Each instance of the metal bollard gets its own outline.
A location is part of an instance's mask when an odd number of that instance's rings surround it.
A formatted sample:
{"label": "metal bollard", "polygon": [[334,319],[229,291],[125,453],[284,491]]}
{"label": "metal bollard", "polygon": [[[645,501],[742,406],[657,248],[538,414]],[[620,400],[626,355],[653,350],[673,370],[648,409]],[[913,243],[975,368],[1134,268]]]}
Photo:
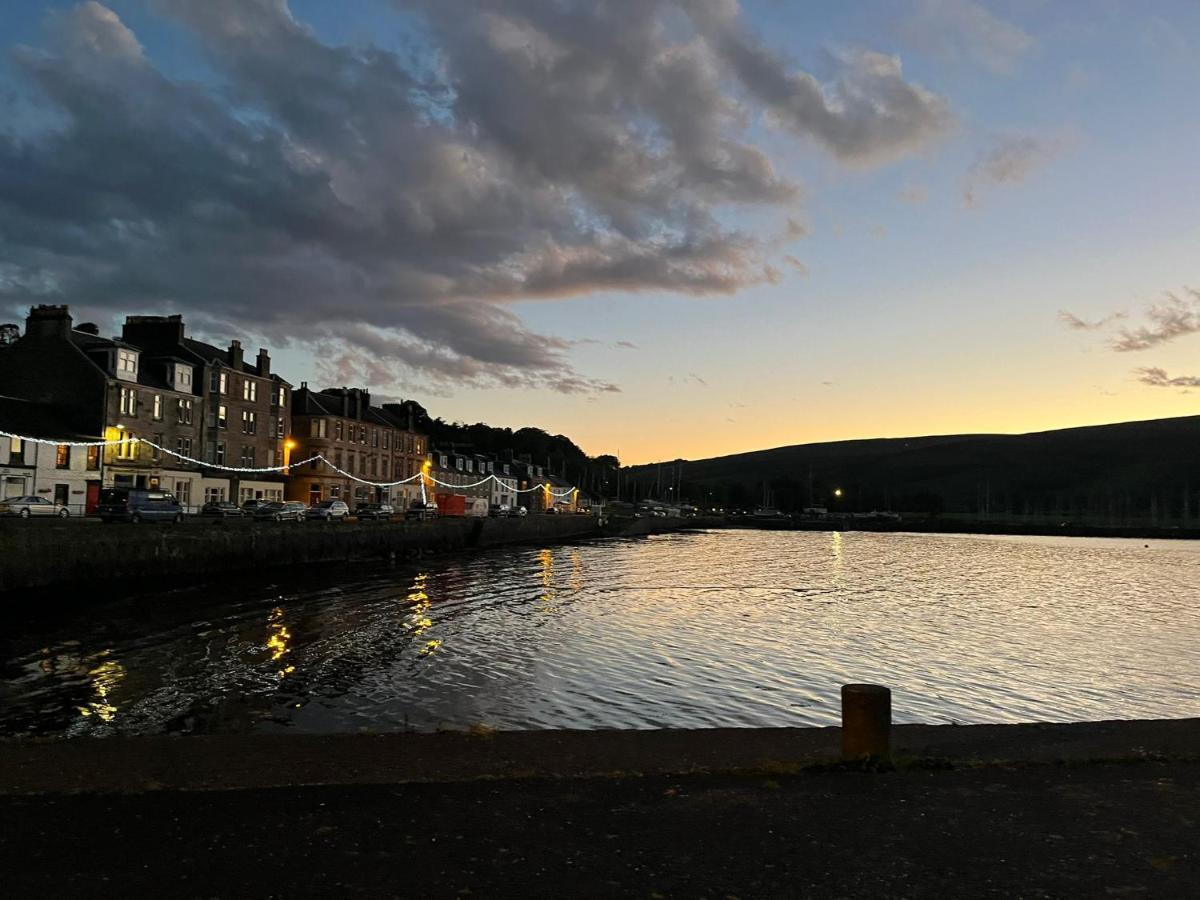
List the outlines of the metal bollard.
{"label": "metal bollard", "polygon": [[887,759],[890,755],[891,693],[887,687],[870,684],[846,684],[841,687],[842,711],[842,751],[844,759],[857,759],[868,758]]}

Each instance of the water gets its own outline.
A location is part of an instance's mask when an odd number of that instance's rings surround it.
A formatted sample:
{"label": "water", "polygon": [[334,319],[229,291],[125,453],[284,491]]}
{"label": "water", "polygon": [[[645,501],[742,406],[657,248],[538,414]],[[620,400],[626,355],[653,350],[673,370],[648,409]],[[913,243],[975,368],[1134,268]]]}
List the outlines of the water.
{"label": "water", "polygon": [[1200,716],[1200,546],[1195,542],[871,534],[715,531],[541,549],[507,549],[433,563],[423,569],[367,570],[355,565],[271,584],[260,579],[133,598],[19,626],[19,636],[0,639],[0,735],[84,735],[234,731],[348,732],[486,726],[507,729],[824,725],[837,722],[839,684],[874,680],[893,687],[896,721],[946,723]]}

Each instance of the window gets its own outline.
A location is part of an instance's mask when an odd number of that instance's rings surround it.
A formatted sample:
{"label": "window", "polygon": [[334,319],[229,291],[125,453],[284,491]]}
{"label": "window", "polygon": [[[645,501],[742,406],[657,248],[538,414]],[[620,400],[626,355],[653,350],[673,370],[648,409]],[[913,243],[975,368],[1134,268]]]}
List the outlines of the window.
{"label": "window", "polygon": [[158,445],[151,448],[151,459],[156,462],[161,459],[161,452],[158,448],[163,445],[164,437],[163,433],[153,433],[153,444]]}
{"label": "window", "polygon": [[358,431],[359,443],[366,445],[367,443],[367,428],[363,425],[358,426]]}
{"label": "window", "polygon": [[268,423],[268,436],[273,438],[277,436],[276,427],[276,419],[273,417],[268,417],[267,421]]}
{"label": "window", "polygon": [[126,388],[120,388],[120,412],[125,415],[132,416],[137,415],[137,394],[134,389]]}
{"label": "window", "polygon": [[224,442],[217,442],[215,449],[215,463],[222,466],[225,462],[226,456],[226,446]]}
{"label": "window", "polygon": [[286,437],[286,431],[285,416],[279,416],[277,420],[277,436],[281,438]]}
{"label": "window", "polygon": [[346,471],[353,474],[355,467],[355,455],[352,451],[348,451],[346,457]]}
{"label": "window", "polygon": [[243,400],[254,402],[257,400],[257,383],[249,379],[243,379],[242,386]]}
{"label": "window", "polygon": [[117,350],[117,372],[129,375],[136,375],[137,369],[137,356],[136,352],[127,350]]}
{"label": "window", "polygon": [[457,469],[461,472],[464,468],[464,460],[460,457],[455,460],[455,465]]}
{"label": "window", "polygon": [[157,393],[153,395],[152,406],[152,416],[154,420],[159,421],[163,419],[163,407],[162,396]]}
{"label": "window", "polygon": [[310,436],[313,437],[323,438],[327,436],[327,420],[323,419],[312,419],[310,422]]}
{"label": "window", "polygon": [[257,428],[257,424],[256,413],[251,411],[242,410],[242,433],[250,435],[256,434]]}
{"label": "window", "polygon": [[241,467],[253,467],[255,464],[255,448],[251,445],[243,445],[241,452]]}
{"label": "window", "polygon": [[176,498],[180,504],[186,509],[190,507],[191,493],[191,480],[177,479],[175,483],[174,491]]}
{"label": "window", "polygon": [[372,429],[371,435],[372,441],[372,447],[377,448],[379,447],[379,433],[378,429]]}
{"label": "window", "polygon": [[418,439],[416,439],[414,447],[414,451],[416,454],[420,454],[423,452],[422,447],[422,442]]}
{"label": "window", "polygon": [[218,391],[220,395],[226,395],[228,392],[228,373],[221,371],[218,376]]}
{"label": "window", "polygon": [[226,497],[226,488],[223,486],[209,486],[204,488],[204,499],[205,503],[215,503],[225,501]]}
{"label": "window", "polygon": [[466,460],[466,471],[472,473],[474,472],[474,468],[475,464],[473,460]]}
{"label": "window", "polygon": [[120,441],[117,445],[117,458],[124,460],[133,460],[137,458],[137,448],[136,435],[130,432],[126,431],[122,433]]}
{"label": "window", "polygon": [[191,438],[178,437],[176,443],[176,450],[180,455],[190,457],[192,450],[192,442]]}
{"label": "window", "polygon": [[339,419],[335,424],[335,439],[339,441],[343,440],[343,422]]}
{"label": "window", "polygon": [[[177,410],[178,422],[181,424],[191,424],[193,420],[193,401],[189,399],[177,398]],[[154,399],[158,400],[158,394]]]}
{"label": "window", "polygon": [[217,409],[217,424],[220,429],[226,429],[227,425],[228,411],[226,405],[219,405]]}
{"label": "window", "polygon": [[280,385],[277,389],[276,403],[280,407],[286,407],[286,388]]}
{"label": "window", "polygon": [[383,449],[390,449],[390,438],[391,434],[388,430],[383,433]]}
{"label": "window", "polygon": [[71,448],[67,445],[57,445],[56,452],[55,465],[57,469],[70,469],[70,452]]}
{"label": "window", "polygon": [[86,469],[92,471],[100,470],[100,461],[101,455],[99,446],[91,446],[87,448],[86,465]]}
{"label": "window", "polygon": [[342,468],[342,452],[339,448],[334,451],[334,465],[339,468]]}

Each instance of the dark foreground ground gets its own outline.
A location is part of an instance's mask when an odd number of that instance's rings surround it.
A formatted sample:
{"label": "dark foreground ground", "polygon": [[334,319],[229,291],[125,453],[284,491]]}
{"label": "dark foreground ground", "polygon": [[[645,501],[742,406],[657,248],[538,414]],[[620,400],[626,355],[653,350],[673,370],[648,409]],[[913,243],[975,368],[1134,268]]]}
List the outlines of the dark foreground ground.
{"label": "dark foreground ground", "polygon": [[[295,760],[302,781],[312,782],[316,748],[325,748],[328,783],[285,786],[293,755],[285,738],[259,743],[231,767],[229,780],[181,765],[233,746],[220,742],[100,742],[93,789],[76,769],[88,744],[0,744],[0,864],[6,896],[287,896],[806,897],[1200,897],[1200,772],[1193,721],[1174,723],[1107,723],[1079,726],[897,729],[901,745],[940,753],[904,757],[895,772],[846,771],[815,760],[836,729],[748,731],[746,741],[723,746],[728,730],[691,735],[706,765],[724,755],[738,767],[757,759],[758,770],[670,774],[663,750],[675,755],[689,735],[547,735],[548,757],[537,758],[537,736],[402,736],[308,743]],[[623,764],[643,763],[647,774],[585,772],[610,737]],[[476,767],[508,759],[516,751],[530,753],[527,773],[488,777]],[[262,780],[277,787],[240,787],[274,747],[278,764]],[[405,746],[412,749],[419,781],[378,780],[404,766]],[[800,751],[795,767],[763,760],[789,746]],[[136,786],[152,770],[176,781]],[[433,759],[445,758],[444,780],[438,780]],[[126,771],[101,773],[125,757]],[[396,756],[371,766],[380,752]]]}

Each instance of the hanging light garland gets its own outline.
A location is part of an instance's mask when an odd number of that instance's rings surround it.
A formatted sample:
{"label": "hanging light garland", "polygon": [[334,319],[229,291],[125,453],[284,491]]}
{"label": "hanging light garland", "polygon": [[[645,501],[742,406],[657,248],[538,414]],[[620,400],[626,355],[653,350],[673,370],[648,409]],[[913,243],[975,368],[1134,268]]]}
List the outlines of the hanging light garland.
{"label": "hanging light garland", "polygon": [[577,489],[572,487],[560,492],[553,491],[549,483],[534,485],[528,488],[515,488],[493,473],[478,481],[467,484],[457,484],[446,482],[421,472],[403,479],[387,482],[370,481],[354,475],[331,462],[327,457],[319,453],[302,460],[278,466],[258,467],[237,467],[203,461],[163,446],[145,438],[126,436],[110,440],[86,441],[71,441],[36,438],[0,430],[0,436],[46,446],[96,447],[130,444],[144,444],[179,460],[205,468],[235,473],[249,473],[254,474],[286,472],[292,468],[322,462],[341,475],[356,482],[373,487],[392,487],[414,482],[420,479],[423,502],[427,502],[425,479],[433,484],[449,488],[464,489],[479,487],[494,481],[516,494],[544,490],[548,496],[561,499],[571,496]]}

